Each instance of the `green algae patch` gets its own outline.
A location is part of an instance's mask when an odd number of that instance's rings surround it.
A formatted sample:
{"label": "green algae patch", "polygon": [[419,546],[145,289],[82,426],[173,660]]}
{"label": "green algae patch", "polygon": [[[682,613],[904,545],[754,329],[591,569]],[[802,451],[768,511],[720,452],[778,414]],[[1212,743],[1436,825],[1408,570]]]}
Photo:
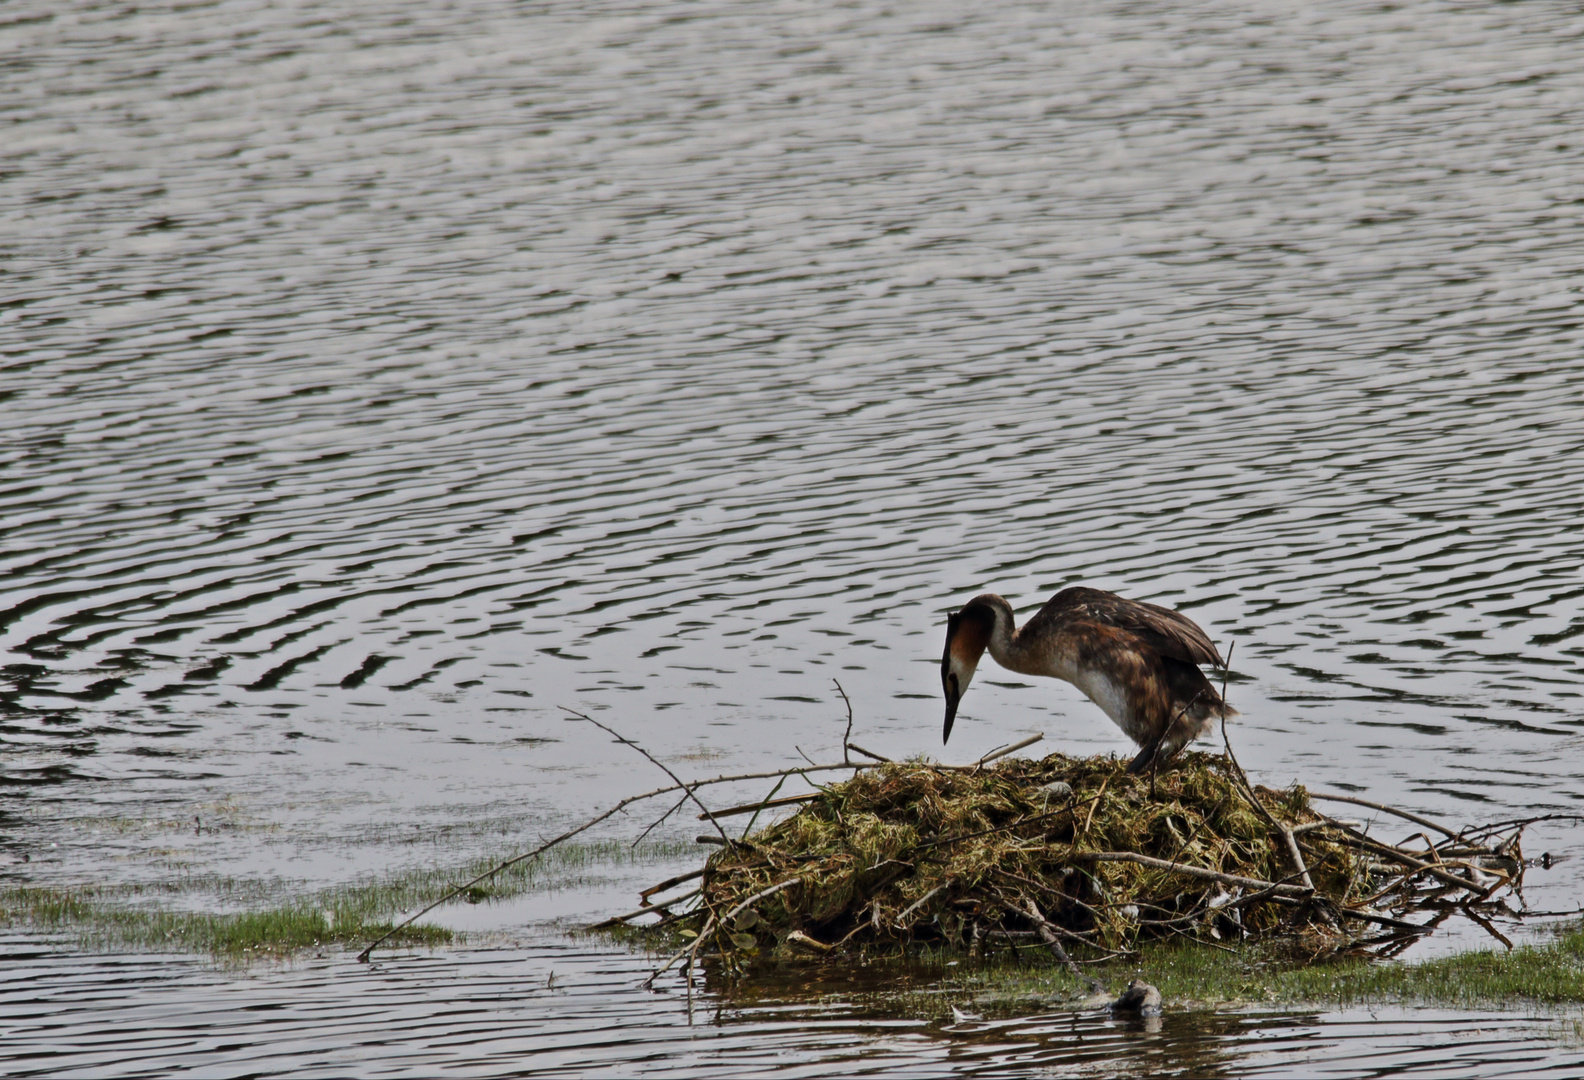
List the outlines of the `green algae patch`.
{"label": "green algae patch", "polygon": [[[397,919],[457,882],[469,879],[498,860],[482,857],[447,869],[421,867],[322,890],[294,889],[291,885],[224,878],[195,877],[156,885],[13,886],[0,890],[0,924],[63,934],[86,948],[205,952],[224,961],[282,958],[309,951],[351,946],[388,934],[393,944],[431,948],[456,942],[459,936],[445,928],[421,923],[398,927]],[[472,889],[462,898],[471,904],[505,901],[527,893],[586,885],[612,866],[653,863],[673,859],[692,846],[669,844],[630,845],[615,840],[563,846],[538,863],[517,867],[492,879],[487,888]]]}
{"label": "green algae patch", "polygon": [[[304,951],[355,942],[363,936],[389,929],[389,920],[369,921],[362,909],[369,906],[355,893],[324,902],[315,899],[248,911],[225,913],[182,911],[136,903],[136,890],[89,887],[70,889],[16,887],[0,892],[0,922],[47,931],[65,931],[86,947],[208,952],[222,958],[280,957]],[[413,926],[403,931],[401,941],[413,945],[439,945],[452,941],[452,932],[433,926]]]}
{"label": "green algae patch", "polygon": [[[1160,990],[1170,1008],[1308,1004],[1329,1006],[1404,1004],[1475,1009],[1524,1004],[1567,1005],[1584,1003],[1584,923],[1573,922],[1550,940],[1518,946],[1510,951],[1473,951],[1416,962],[1382,962],[1362,957],[1333,958],[1320,963],[1301,963],[1285,951],[1249,946],[1227,953],[1184,942],[1148,946],[1127,964],[1098,965],[1087,973],[1103,983],[1120,985],[1132,978],[1146,979]],[[1089,993],[1061,969],[996,961],[946,977],[955,992],[984,1006],[1022,1009],[1043,1004],[1074,1002]]]}

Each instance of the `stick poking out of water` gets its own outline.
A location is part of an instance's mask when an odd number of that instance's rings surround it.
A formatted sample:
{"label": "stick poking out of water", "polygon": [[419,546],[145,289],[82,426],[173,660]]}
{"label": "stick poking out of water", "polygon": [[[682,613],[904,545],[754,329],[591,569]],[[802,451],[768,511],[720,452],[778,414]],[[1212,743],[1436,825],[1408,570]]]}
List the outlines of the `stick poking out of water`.
{"label": "stick poking out of water", "polygon": [[[835,763],[812,767],[804,766],[794,769],[719,776],[686,784],[678,781],[674,784],[623,799],[605,811],[529,851],[505,860],[460,885],[455,886],[428,905],[390,929],[370,943],[356,958],[361,962],[367,962],[375,949],[423,916],[509,868],[527,861],[613,817],[632,804],[659,796],[710,785],[782,777],[788,774],[841,769],[859,770],[875,767],[866,763]],[[701,871],[694,874],[684,875],[670,883],[661,883],[664,888],[699,875]]]}
{"label": "stick poking out of water", "polygon": [[692,786],[683,783],[671,769],[635,742],[624,737],[607,725],[587,715],[563,706],[563,710],[569,713],[574,717],[593,724],[610,734],[620,743],[630,746],[662,770],[669,777],[682,788],[686,798],[691,799],[709,821],[714,826],[727,847],[731,847],[733,843],[715,817],[694,794]]}

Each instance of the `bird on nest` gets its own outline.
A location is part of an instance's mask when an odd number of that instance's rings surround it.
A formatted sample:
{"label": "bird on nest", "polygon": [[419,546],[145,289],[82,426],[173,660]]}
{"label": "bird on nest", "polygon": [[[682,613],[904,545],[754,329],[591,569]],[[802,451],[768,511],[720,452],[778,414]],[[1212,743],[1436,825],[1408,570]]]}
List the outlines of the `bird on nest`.
{"label": "bird on nest", "polygon": [[1019,629],[1010,603],[996,593],[977,596],[949,617],[941,673],[946,705],[943,743],[949,739],[958,708],[985,650],[1004,668],[1021,674],[1059,678],[1073,684],[1097,705],[1141,748],[1126,770],[1133,775],[1166,763],[1191,741],[1213,730],[1215,720],[1236,715],[1198,666],[1205,663],[1224,670],[1225,662],[1203,629],[1178,611],[1085,586],[1062,589]]}

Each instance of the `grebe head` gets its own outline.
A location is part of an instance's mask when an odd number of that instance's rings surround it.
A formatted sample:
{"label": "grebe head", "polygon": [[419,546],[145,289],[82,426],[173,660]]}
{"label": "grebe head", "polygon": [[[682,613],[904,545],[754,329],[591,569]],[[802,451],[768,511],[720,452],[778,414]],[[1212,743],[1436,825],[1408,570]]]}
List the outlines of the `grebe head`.
{"label": "grebe head", "polygon": [[948,742],[959,703],[972,678],[979,660],[990,641],[996,626],[998,607],[1005,608],[1010,618],[1010,607],[1000,597],[988,594],[971,601],[948,619],[946,642],[941,665],[941,675],[946,704],[943,743]]}

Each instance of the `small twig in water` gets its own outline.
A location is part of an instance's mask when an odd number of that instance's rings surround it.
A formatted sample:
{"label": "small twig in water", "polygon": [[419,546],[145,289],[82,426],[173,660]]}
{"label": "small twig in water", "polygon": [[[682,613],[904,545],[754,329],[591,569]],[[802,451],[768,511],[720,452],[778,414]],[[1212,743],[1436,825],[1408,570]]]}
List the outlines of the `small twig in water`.
{"label": "small twig in water", "polygon": [[1412,813],[1354,796],[1314,791],[1310,791],[1308,796],[1329,801],[1345,802],[1385,812],[1434,830],[1451,839],[1460,839],[1459,835],[1448,828],[1432,820]]}
{"label": "small twig in water", "polygon": [[843,738],[844,763],[850,762],[849,750],[850,746],[849,742],[853,723],[853,711],[851,702],[838,680],[833,678],[833,682],[838,692],[846,705],[847,715],[846,729]]}
{"label": "small twig in water", "polygon": [[660,825],[685,804],[689,801],[686,793],[680,800],[649,826],[633,841],[631,848],[636,848],[648,834]]}
{"label": "small twig in water", "polygon": [[640,899],[647,901],[650,896],[689,881],[704,876],[704,870],[701,869],[670,878],[641,892]]}

